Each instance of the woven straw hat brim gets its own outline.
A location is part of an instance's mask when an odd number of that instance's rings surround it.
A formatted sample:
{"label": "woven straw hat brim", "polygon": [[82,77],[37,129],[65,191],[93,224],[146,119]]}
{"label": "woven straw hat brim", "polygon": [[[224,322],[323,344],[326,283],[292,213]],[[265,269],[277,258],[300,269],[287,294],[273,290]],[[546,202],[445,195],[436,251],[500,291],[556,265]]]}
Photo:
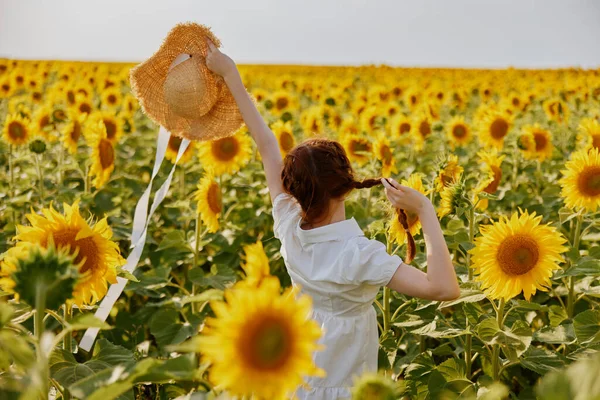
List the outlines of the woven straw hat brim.
{"label": "woven straw hat brim", "polygon": [[189,54],[202,60],[202,74],[213,74],[205,67],[204,62],[208,49],[205,39],[209,39],[219,48],[221,43],[208,27],[194,23],[183,23],[175,26],[169,33],[157,52],[147,60],[132,69],[130,73],[131,88],[133,93],[138,99],[145,114],[156,123],[162,125],[174,135],[200,141],[220,138],[232,135],[242,126],[243,120],[233,97],[221,78],[215,75],[210,79],[206,79],[206,83],[216,87],[208,87],[209,91],[218,93],[215,104],[207,113],[197,119],[184,118],[174,113],[165,99],[164,85],[173,61],[181,54]]}

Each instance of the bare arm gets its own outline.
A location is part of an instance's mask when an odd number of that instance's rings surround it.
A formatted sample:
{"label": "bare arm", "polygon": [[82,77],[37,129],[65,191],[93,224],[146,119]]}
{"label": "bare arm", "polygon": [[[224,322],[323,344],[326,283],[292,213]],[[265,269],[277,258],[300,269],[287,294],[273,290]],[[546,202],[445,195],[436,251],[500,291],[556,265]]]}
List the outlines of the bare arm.
{"label": "bare arm", "polygon": [[439,221],[436,215],[434,207],[428,199],[416,190],[402,186],[391,179],[393,186],[384,179],[384,184],[386,188],[386,194],[394,206],[418,213],[425,239],[427,252],[427,273],[404,263],[398,269],[387,286],[392,289],[410,296],[434,300],[449,300],[457,298],[460,294],[460,290],[452,262]]}
{"label": "bare arm", "polygon": [[237,104],[245,123],[249,130],[256,144],[262,159],[263,165],[270,194],[272,201],[279,194],[283,192],[283,188],[281,178],[281,173],[283,166],[282,158],[279,149],[279,145],[275,136],[265,122],[252,101],[244,86],[236,66],[232,59],[218,50],[213,43],[209,42],[209,51],[206,59],[208,68],[223,77]]}

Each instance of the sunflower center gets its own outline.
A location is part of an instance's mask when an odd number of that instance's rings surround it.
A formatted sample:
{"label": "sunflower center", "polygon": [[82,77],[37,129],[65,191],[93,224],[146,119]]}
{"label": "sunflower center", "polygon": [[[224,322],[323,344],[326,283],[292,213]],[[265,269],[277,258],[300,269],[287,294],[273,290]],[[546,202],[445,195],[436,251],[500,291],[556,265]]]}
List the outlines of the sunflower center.
{"label": "sunflower center", "polygon": [[42,94],[39,92],[33,92],[32,97],[34,101],[40,101],[42,98]]}
{"label": "sunflower center", "polygon": [[239,149],[239,143],[235,138],[229,137],[227,138],[220,139],[212,142],[212,152],[215,157],[219,160],[224,162],[232,160],[238,153]]}
{"label": "sunflower center", "polygon": [[67,93],[67,100],[69,104],[73,105],[75,102],[75,95],[73,91],[71,90],[70,89]]}
{"label": "sunflower center", "polygon": [[252,367],[262,370],[272,370],[280,368],[286,364],[292,353],[292,335],[284,321],[270,317],[267,317],[252,324],[244,335],[244,345],[242,351],[242,356]]}
{"label": "sunflower center", "polygon": [[496,258],[503,272],[509,275],[516,276],[525,274],[535,267],[539,259],[539,248],[535,239],[527,235],[518,234],[505,238],[499,247]]}
{"label": "sunflower center", "polygon": [[355,140],[351,142],[351,150],[353,154],[361,153],[362,152],[366,152],[370,151],[370,147],[368,143],[364,141],[360,140]]}
{"label": "sunflower center", "polygon": [[107,97],[108,103],[112,105],[116,104],[117,100],[116,96],[113,94],[112,94]]}
{"label": "sunflower center", "polygon": [[117,124],[113,121],[108,119],[104,119],[103,121],[106,128],[107,136],[108,139],[111,140],[115,137],[117,129]]}
{"label": "sunflower center", "polygon": [[411,126],[409,123],[405,122],[400,124],[400,134],[402,135],[409,132],[411,128]]}
{"label": "sunflower center", "polygon": [[110,141],[103,139],[99,142],[98,148],[99,152],[100,163],[103,170],[107,169],[113,165],[114,161],[114,149]]}
{"label": "sunflower center", "polygon": [[422,121],[419,126],[419,131],[422,137],[424,137],[428,136],[431,132],[431,128],[430,124],[426,121]]}
{"label": "sunflower center", "polygon": [[502,176],[502,170],[498,167],[494,165],[489,168],[491,168],[493,173],[494,173],[494,179],[484,190],[484,192],[491,194],[495,193],[497,190],[501,180]]}
{"label": "sunflower center", "polygon": [[453,136],[459,139],[463,138],[467,135],[467,131],[465,126],[461,125],[456,125],[453,129]]}
{"label": "sunflower center", "polygon": [[290,132],[284,131],[280,133],[280,145],[283,150],[287,152],[292,149],[292,148],[294,144],[294,139]]}
{"label": "sunflower center", "polygon": [[289,102],[289,100],[285,97],[278,97],[275,104],[277,109],[279,110],[283,110],[284,109],[288,106]]}
{"label": "sunflower center", "polygon": [[222,210],[222,198],[221,191],[218,185],[213,182],[210,186],[208,190],[207,196],[207,200],[209,207],[214,214],[219,214]]}
{"label": "sunflower center", "polygon": [[492,123],[490,127],[490,132],[491,136],[495,139],[502,139],[507,134],[509,126],[507,121],[501,118],[496,118]]}
{"label": "sunflower center", "polygon": [[79,138],[81,135],[81,126],[79,122],[78,121],[74,121],[73,129],[72,130],[70,134],[71,139],[76,142],[77,142]]}
{"label": "sunflower center", "polygon": [[375,115],[370,117],[368,123],[370,128],[373,128],[375,125],[375,123],[377,116],[376,117]]}
{"label": "sunflower center", "polygon": [[91,113],[92,108],[91,107],[88,103],[81,103],[79,107],[79,111],[82,113]]}
{"label": "sunflower center", "polygon": [[580,173],[578,177],[578,187],[580,192],[586,196],[593,197],[600,195],[600,166],[595,165],[593,166],[589,166],[584,169]]}
{"label": "sunflower center", "polygon": [[86,258],[83,264],[80,268],[80,274],[90,270],[95,272],[98,268],[99,261],[98,256],[99,250],[92,237],[88,237],[77,240],[75,239],[79,231],[80,230],[71,228],[63,230],[53,233],[54,242],[57,248],[61,248],[66,246],[70,246],[70,254],[73,254],[77,249],[79,250],[74,262],[76,265]]}
{"label": "sunflower center", "polygon": [[48,115],[43,115],[45,116],[42,116],[39,122],[39,128],[42,129],[48,125],[50,120]]}
{"label": "sunflower center", "polygon": [[534,135],[535,144],[536,148],[536,151],[541,151],[547,148],[548,140],[544,133],[540,132],[535,132]]}
{"label": "sunflower center", "polygon": [[182,139],[176,136],[171,136],[168,143],[169,148],[175,152],[177,152],[179,149]]}
{"label": "sunflower center", "polygon": [[14,121],[9,124],[8,129],[8,133],[11,138],[16,140],[21,139],[23,139],[26,135],[26,131],[23,125],[16,121]]}

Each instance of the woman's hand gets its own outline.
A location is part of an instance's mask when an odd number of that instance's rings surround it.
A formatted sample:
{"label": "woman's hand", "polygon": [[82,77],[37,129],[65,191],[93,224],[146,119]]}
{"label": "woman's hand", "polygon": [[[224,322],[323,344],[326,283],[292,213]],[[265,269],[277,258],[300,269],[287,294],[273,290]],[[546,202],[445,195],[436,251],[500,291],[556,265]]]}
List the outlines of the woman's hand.
{"label": "woman's hand", "polygon": [[220,51],[211,41],[207,39],[208,50],[206,58],[206,64],[209,69],[213,72],[225,78],[237,72],[237,68],[235,62],[228,56]]}
{"label": "woman's hand", "polygon": [[388,199],[395,208],[403,209],[416,214],[420,214],[425,210],[433,206],[430,200],[424,195],[415,189],[401,185],[392,178],[387,179],[385,178],[380,179],[385,187],[385,193]]}

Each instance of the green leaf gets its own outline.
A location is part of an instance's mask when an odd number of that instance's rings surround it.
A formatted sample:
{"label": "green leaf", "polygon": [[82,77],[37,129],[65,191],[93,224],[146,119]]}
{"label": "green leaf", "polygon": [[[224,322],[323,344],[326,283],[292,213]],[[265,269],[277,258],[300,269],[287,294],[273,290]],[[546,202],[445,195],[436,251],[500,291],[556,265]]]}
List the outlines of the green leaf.
{"label": "green leaf", "polygon": [[14,313],[14,311],[11,305],[7,303],[4,302],[0,302],[0,328],[1,328],[10,321]]}
{"label": "green leaf", "polygon": [[557,354],[546,349],[530,347],[520,360],[521,366],[533,371],[541,375],[543,375],[551,371],[559,369],[565,365],[565,359]]}
{"label": "green leaf", "polygon": [[549,310],[548,315],[550,322],[551,326],[555,327],[559,326],[562,322],[568,319],[568,316],[564,308],[560,306],[556,305],[553,305],[549,307]]}
{"label": "green leaf", "polygon": [[437,327],[438,320],[435,320],[417,329],[411,331],[411,333],[418,335],[422,335],[435,338],[450,338],[464,335],[464,334],[468,332],[462,329],[453,328],[449,328],[446,326]]}
{"label": "green leaf", "polygon": [[179,314],[175,309],[160,309],[152,318],[150,322],[150,332],[155,338],[159,346],[164,346],[172,344],[177,344],[182,342],[188,338],[194,333],[192,325],[188,323],[180,323]]}
{"label": "green leaf", "polygon": [[573,266],[563,271],[559,271],[555,276],[555,278],[559,278],[573,276],[596,276],[600,275],[600,260],[595,258],[589,257],[583,257]]}
{"label": "green leaf", "polygon": [[0,330],[0,371],[8,371],[13,361],[17,367],[26,368],[30,367],[34,362],[36,358],[35,353],[32,347],[24,338],[12,331],[6,330]]}
{"label": "green leaf", "polygon": [[600,380],[598,380],[598,371],[600,371],[600,353],[595,353],[591,357],[587,357],[572,364],[565,369],[551,372],[544,376],[536,388],[538,398],[546,400],[595,400],[600,399]]}
{"label": "green leaf", "polygon": [[577,339],[580,344],[600,343],[600,311],[587,310],[576,315],[573,321],[574,328]]}
{"label": "green leaf", "polygon": [[170,249],[185,252],[193,252],[193,250],[188,243],[184,232],[180,230],[175,230],[168,233],[163,239],[156,251],[166,250],[164,249]]}
{"label": "green leaf", "polygon": [[199,294],[182,296],[183,297],[176,296],[161,302],[149,304],[148,306],[157,307],[161,307],[167,305],[174,305],[178,309],[180,309],[187,304],[192,303],[206,303],[212,300],[221,300],[223,297],[223,291],[218,289],[208,289]]}
{"label": "green leaf", "polygon": [[224,290],[227,284],[236,280],[236,272],[232,269],[224,265],[217,267],[213,264],[213,273],[210,275],[206,275],[202,269],[198,268],[193,269],[188,272],[188,278],[197,285],[204,287],[210,287]]}
{"label": "green leaf", "polygon": [[101,361],[113,366],[120,364],[128,365],[136,362],[133,352],[121,346],[112,344],[112,343],[105,339],[99,339],[96,343],[94,348],[93,357],[94,360]]}
{"label": "green leaf", "polygon": [[574,331],[573,324],[563,324],[556,327],[546,326],[535,332],[533,336],[533,340],[553,344],[566,344],[574,342],[576,338]]}
{"label": "green leaf", "polygon": [[498,324],[495,318],[487,318],[478,324],[476,328],[477,335],[484,343],[488,344],[492,344],[496,336],[500,331]]}
{"label": "green leaf", "polygon": [[108,329],[112,329],[112,327],[103,321],[102,321],[90,313],[86,313],[78,316],[68,323],[67,330],[70,331],[74,331],[86,329],[91,328]]}
{"label": "green leaf", "polygon": [[119,266],[118,268],[117,266],[117,276],[134,282],[139,282],[139,281],[133,274]]}
{"label": "green leaf", "polygon": [[537,311],[547,311],[548,307],[547,306],[536,303],[523,300],[513,300],[513,307],[516,309],[526,310]]}
{"label": "green leaf", "polygon": [[479,290],[471,289],[461,289],[460,297],[454,300],[450,301],[441,302],[439,306],[440,309],[462,303],[478,302],[486,298],[485,294]]}

